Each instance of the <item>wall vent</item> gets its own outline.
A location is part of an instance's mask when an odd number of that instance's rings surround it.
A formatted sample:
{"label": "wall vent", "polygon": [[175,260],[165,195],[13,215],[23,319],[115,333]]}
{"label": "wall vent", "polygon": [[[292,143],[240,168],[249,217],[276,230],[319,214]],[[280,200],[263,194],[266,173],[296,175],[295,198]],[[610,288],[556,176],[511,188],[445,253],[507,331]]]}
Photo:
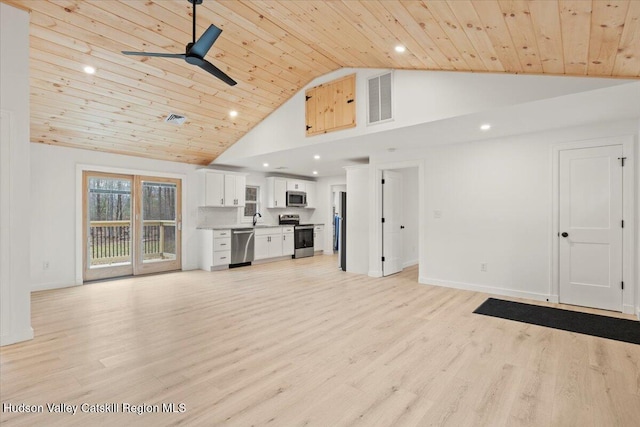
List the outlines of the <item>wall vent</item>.
{"label": "wall vent", "polygon": [[187,117],[172,113],[166,117],[164,121],[167,123],[175,124],[178,125],[182,125],[186,120],[186,118]]}
{"label": "wall vent", "polygon": [[392,97],[392,72],[387,72],[387,73],[368,79],[368,124],[372,124],[389,121],[393,119]]}

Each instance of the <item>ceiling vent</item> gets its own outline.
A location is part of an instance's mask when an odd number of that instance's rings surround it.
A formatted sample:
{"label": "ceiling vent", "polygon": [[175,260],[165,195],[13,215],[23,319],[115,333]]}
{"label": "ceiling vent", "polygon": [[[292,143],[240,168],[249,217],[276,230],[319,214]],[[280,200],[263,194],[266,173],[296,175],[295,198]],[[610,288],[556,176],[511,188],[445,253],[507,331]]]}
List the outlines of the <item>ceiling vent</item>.
{"label": "ceiling vent", "polygon": [[368,79],[368,124],[374,124],[389,121],[393,119],[392,99],[392,72],[387,72],[387,73]]}
{"label": "ceiling vent", "polygon": [[177,125],[181,125],[186,121],[186,117],[172,113],[165,118],[164,122]]}

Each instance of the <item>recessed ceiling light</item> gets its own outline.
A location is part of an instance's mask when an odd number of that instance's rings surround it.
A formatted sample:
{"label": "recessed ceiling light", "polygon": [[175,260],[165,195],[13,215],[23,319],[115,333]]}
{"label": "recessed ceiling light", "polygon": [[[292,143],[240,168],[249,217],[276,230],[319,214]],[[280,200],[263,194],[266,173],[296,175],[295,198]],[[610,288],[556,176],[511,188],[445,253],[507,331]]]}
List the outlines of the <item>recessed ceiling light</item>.
{"label": "recessed ceiling light", "polygon": [[318,173],[318,171],[313,171],[313,173],[312,171],[313,175],[317,175]]}
{"label": "recessed ceiling light", "polygon": [[238,116],[238,112],[234,110],[231,110],[229,113],[229,114],[231,117],[235,117]]}
{"label": "recessed ceiling light", "polygon": [[314,159],[318,160],[319,158],[320,160],[320,155],[314,155]]}
{"label": "recessed ceiling light", "polygon": [[267,167],[270,165],[267,163],[263,163],[263,167]]}
{"label": "recessed ceiling light", "polygon": [[90,74],[94,74],[96,70],[94,67],[90,66],[85,66],[83,69],[85,73]]}
{"label": "recessed ceiling light", "polygon": [[406,50],[405,46],[401,45],[397,45],[395,48],[395,51],[399,53],[402,53],[406,51]]}
{"label": "recessed ceiling light", "polygon": [[489,124],[484,124],[480,126],[480,129],[484,131],[488,131],[487,130],[491,129],[491,125]]}

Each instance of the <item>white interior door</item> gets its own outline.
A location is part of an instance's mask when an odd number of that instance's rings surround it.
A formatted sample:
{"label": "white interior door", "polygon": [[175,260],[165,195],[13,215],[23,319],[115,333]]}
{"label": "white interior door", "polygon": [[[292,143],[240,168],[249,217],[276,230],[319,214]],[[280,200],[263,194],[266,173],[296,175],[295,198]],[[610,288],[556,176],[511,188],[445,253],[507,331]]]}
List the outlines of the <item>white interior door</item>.
{"label": "white interior door", "polygon": [[384,170],[383,175],[382,196],[382,210],[384,221],[382,224],[383,248],[383,276],[387,276],[402,271],[403,267],[402,256],[402,176],[399,172],[388,171]]}
{"label": "white interior door", "polygon": [[560,151],[559,198],[559,276],[559,300],[563,303],[620,311],[622,311],[622,167],[619,159],[622,155],[622,145],[568,150]]}

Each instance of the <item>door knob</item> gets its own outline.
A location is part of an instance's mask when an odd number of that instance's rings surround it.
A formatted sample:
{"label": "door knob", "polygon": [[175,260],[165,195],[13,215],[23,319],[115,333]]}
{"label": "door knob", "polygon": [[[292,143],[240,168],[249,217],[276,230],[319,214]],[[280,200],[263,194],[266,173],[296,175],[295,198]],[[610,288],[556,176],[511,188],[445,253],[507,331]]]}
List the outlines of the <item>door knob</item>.
{"label": "door knob", "polygon": [[565,238],[569,236],[570,235],[566,232],[562,232],[561,235],[561,236]]}
{"label": "door knob", "polygon": [[400,228],[403,229],[406,227],[402,225],[401,224]]}

